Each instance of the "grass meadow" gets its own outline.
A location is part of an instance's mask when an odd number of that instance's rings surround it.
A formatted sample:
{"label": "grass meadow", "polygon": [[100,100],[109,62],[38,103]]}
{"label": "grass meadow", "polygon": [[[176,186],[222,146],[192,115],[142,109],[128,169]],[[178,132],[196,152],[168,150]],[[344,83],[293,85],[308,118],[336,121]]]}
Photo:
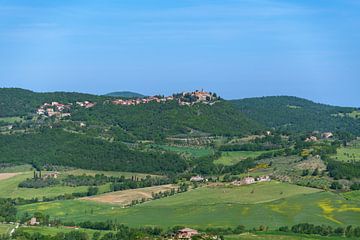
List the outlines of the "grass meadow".
{"label": "grass meadow", "polygon": [[11,230],[13,226],[14,225],[4,224],[0,223],[0,235],[4,234],[8,234]]}
{"label": "grass meadow", "polygon": [[266,225],[273,229],[283,226],[288,226],[305,222],[317,224],[325,224],[334,226],[343,225],[360,225],[360,202],[346,200],[341,196],[333,193],[277,182],[271,182],[247,186],[235,187],[203,187],[170,197],[152,201],[132,207],[126,208],[117,205],[78,200],[60,201],[27,205],[18,207],[19,214],[41,212],[48,214],[53,218],[69,221],[81,222],[86,221],[100,221],[113,220],[133,227],[148,226],[172,227],[176,225],[189,226],[195,228],[218,227],[234,227],[238,225],[243,225],[249,228]]}
{"label": "grass meadow", "polygon": [[[18,188],[19,183],[33,176],[33,172],[29,171],[28,164],[23,166],[3,169],[2,176],[4,171],[10,173],[18,172],[18,175],[5,179],[0,180],[0,198],[22,198],[27,199],[48,197],[53,197],[58,196],[64,194],[70,194],[76,192],[87,192],[88,186],[83,186],[73,187],[60,185],[36,189],[32,188]],[[88,175],[103,174],[109,176],[124,176],[128,178],[132,176],[136,176],[140,178],[144,178],[147,174],[143,174],[123,172],[117,172],[95,171],[78,169],[61,172],[60,178],[70,174],[75,175],[81,175],[85,174]],[[108,192],[110,189],[110,183],[98,187],[100,193]],[[28,170],[22,173],[21,170]]]}
{"label": "grass meadow", "polygon": [[88,234],[90,238],[96,232],[102,233],[100,234],[103,235],[111,231],[103,231],[105,230],[100,231],[89,229],[83,229],[83,228],[76,230],[71,228],[61,227],[54,227],[36,226],[28,227],[22,226],[20,229],[23,231],[31,234],[36,233],[40,233],[44,235],[53,236],[54,236],[59,233],[67,233],[73,231],[75,231],[84,232]]}
{"label": "grass meadow", "polygon": [[184,154],[193,157],[201,157],[208,156],[214,154],[214,150],[210,148],[202,147],[197,147],[179,146],[160,145],[154,145],[168,151],[171,151],[180,154]]}

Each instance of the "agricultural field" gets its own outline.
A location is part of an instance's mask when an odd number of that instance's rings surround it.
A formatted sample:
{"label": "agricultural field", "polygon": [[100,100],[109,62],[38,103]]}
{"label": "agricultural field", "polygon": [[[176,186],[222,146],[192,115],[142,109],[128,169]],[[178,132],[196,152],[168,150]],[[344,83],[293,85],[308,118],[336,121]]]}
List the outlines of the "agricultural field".
{"label": "agricultural field", "polygon": [[197,147],[179,146],[161,145],[153,145],[155,146],[165,150],[170,151],[187,156],[194,157],[200,157],[212,155],[214,152],[214,150],[210,148],[204,147]]}
{"label": "agricultural field", "polygon": [[342,194],[346,199],[354,201],[359,201],[360,203],[360,190],[355,190],[357,191],[346,192]]}
{"label": "agricultural field", "polygon": [[127,208],[113,204],[104,204],[91,201],[77,200],[60,201],[27,205],[18,207],[20,217],[24,212],[32,213],[40,211],[54,218],[75,222],[116,220],[121,223],[134,227],[147,226],[160,226],[164,228],[177,225],[188,226],[195,228],[218,227],[234,227],[238,225],[243,225],[249,228],[266,225],[273,229],[286,225],[291,226],[295,224],[304,222],[337,226],[342,225],[357,225],[360,221],[360,203],[355,201],[348,201],[339,195],[329,192],[323,192],[316,189],[308,188],[277,182],[272,182],[238,187],[227,186],[211,187],[202,187],[183,193]]}
{"label": "agricultural field", "polygon": [[21,122],[24,120],[20,117],[1,117],[0,120],[0,122],[3,122],[11,124],[17,122]]}
{"label": "agricultural field", "polygon": [[229,165],[233,165],[247,158],[255,158],[266,152],[267,151],[230,151],[228,152],[222,152],[221,156],[220,158],[215,160],[214,163],[217,164]]}
{"label": "agricultural field", "polygon": [[8,234],[14,226],[15,225],[5,224],[0,223],[0,235],[4,234]]}
{"label": "agricultural field", "polygon": [[340,161],[360,161],[360,143],[358,142],[356,142],[352,145],[348,147],[342,147],[338,149],[337,148],[337,153],[333,158]]}
{"label": "agricultural field", "polygon": [[[5,198],[19,198],[30,199],[34,198],[53,197],[58,196],[64,194],[71,194],[75,192],[87,192],[88,186],[82,186],[74,187],[58,185],[49,187],[35,189],[33,188],[18,188],[19,183],[20,183],[28,178],[33,178],[33,171],[19,172],[10,171],[7,173],[0,173],[0,197]],[[140,178],[144,178],[149,174],[143,174],[123,172],[115,172],[95,171],[79,169],[60,172],[60,178],[64,177],[71,174],[74,175],[81,175],[85,174],[88,175],[103,174],[109,176],[124,176],[128,178],[135,176]],[[110,183],[99,186],[99,192],[102,193],[110,191]],[[10,170],[24,170],[28,167],[25,164],[24,166],[15,168],[7,168],[3,171]]]}
{"label": "agricultural field", "polygon": [[117,204],[122,205],[126,205],[130,204],[133,200],[150,199],[152,198],[152,193],[157,193],[171,190],[172,189],[177,189],[177,185],[164,185],[160,186],[157,186],[145,188],[120,191],[89,197],[82,198],[82,200],[93,201],[103,203]]}
{"label": "agricultural field", "polygon": [[21,229],[21,230],[28,233],[40,233],[44,235],[50,236],[54,236],[59,233],[67,233],[73,231],[86,232],[90,237],[96,232],[102,233],[100,234],[103,235],[111,231],[103,231],[105,230],[99,231],[90,229],[86,229],[80,228],[82,229],[76,229],[64,227],[47,227],[43,226],[29,227],[24,226],[19,228]]}
{"label": "agricultural field", "polygon": [[[27,179],[28,178],[32,178],[33,174],[32,172],[23,172],[25,173],[20,173],[15,176],[0,181],[0,197],[3,198],[18,198],[18,197],[26,199],[38,198],[47,197],[54,197],[63,194],[70,194],[74,192],[87,192],[87,187],[85,186],[76,187],[62,186],[55,186],[36,189],[30,188],[18,188],[19,183]],[[109,185],[107,187],[109,190]]]}

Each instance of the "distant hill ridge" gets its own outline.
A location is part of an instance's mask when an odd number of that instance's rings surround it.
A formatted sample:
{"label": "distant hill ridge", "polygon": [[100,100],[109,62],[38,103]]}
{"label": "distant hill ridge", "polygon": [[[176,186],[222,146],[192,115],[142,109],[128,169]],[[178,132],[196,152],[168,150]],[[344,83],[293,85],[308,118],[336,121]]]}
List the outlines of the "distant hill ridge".
{"label": "distant hill ridge", "polygon": [[116,97],[133,98],[141,98],[146,96],[144,95],[139,93],[128,91],[119,91],[117,92],[113,92],[105,94],[104,96]]}

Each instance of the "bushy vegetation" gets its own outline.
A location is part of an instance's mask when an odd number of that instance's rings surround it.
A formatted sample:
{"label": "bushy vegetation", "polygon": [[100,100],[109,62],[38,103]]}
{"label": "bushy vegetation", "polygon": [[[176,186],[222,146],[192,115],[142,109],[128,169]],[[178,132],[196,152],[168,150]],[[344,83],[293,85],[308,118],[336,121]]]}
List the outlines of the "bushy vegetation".
{"label": "bushy vegetation", "polygon": [[15,203],[10,199],[1,199],[0,197],[0,222],[11,222],[16,220],[16,215],[17,211],[15,207]]}

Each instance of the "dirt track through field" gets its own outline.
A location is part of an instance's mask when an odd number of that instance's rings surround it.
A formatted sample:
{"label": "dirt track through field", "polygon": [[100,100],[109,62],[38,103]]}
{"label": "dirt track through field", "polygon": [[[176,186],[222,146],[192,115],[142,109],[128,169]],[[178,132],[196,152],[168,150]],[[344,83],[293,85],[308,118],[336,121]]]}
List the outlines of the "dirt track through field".
{"label": "dirt track through field", "polygon": [[21,173],[0,173],[0,181],[3,180],[8,179],[15,176],[19,175]]}
{"label": "dirt track through field", "polygon": [[147,199],[151,199],[152,197],[152,193],[157,193],[172,190],[170,189],[175,189],[179,188],[175,185],[168,184],[170,185],[167,185],[157,186],[151,187],[138,189],[134,189],[114,192],[96,196],[92,197],[88,197],[82,198],[82,200],[93,201],[104,203],[107,203],[125,205],[129,204],[134,200],[140,200],[143,198]]}

